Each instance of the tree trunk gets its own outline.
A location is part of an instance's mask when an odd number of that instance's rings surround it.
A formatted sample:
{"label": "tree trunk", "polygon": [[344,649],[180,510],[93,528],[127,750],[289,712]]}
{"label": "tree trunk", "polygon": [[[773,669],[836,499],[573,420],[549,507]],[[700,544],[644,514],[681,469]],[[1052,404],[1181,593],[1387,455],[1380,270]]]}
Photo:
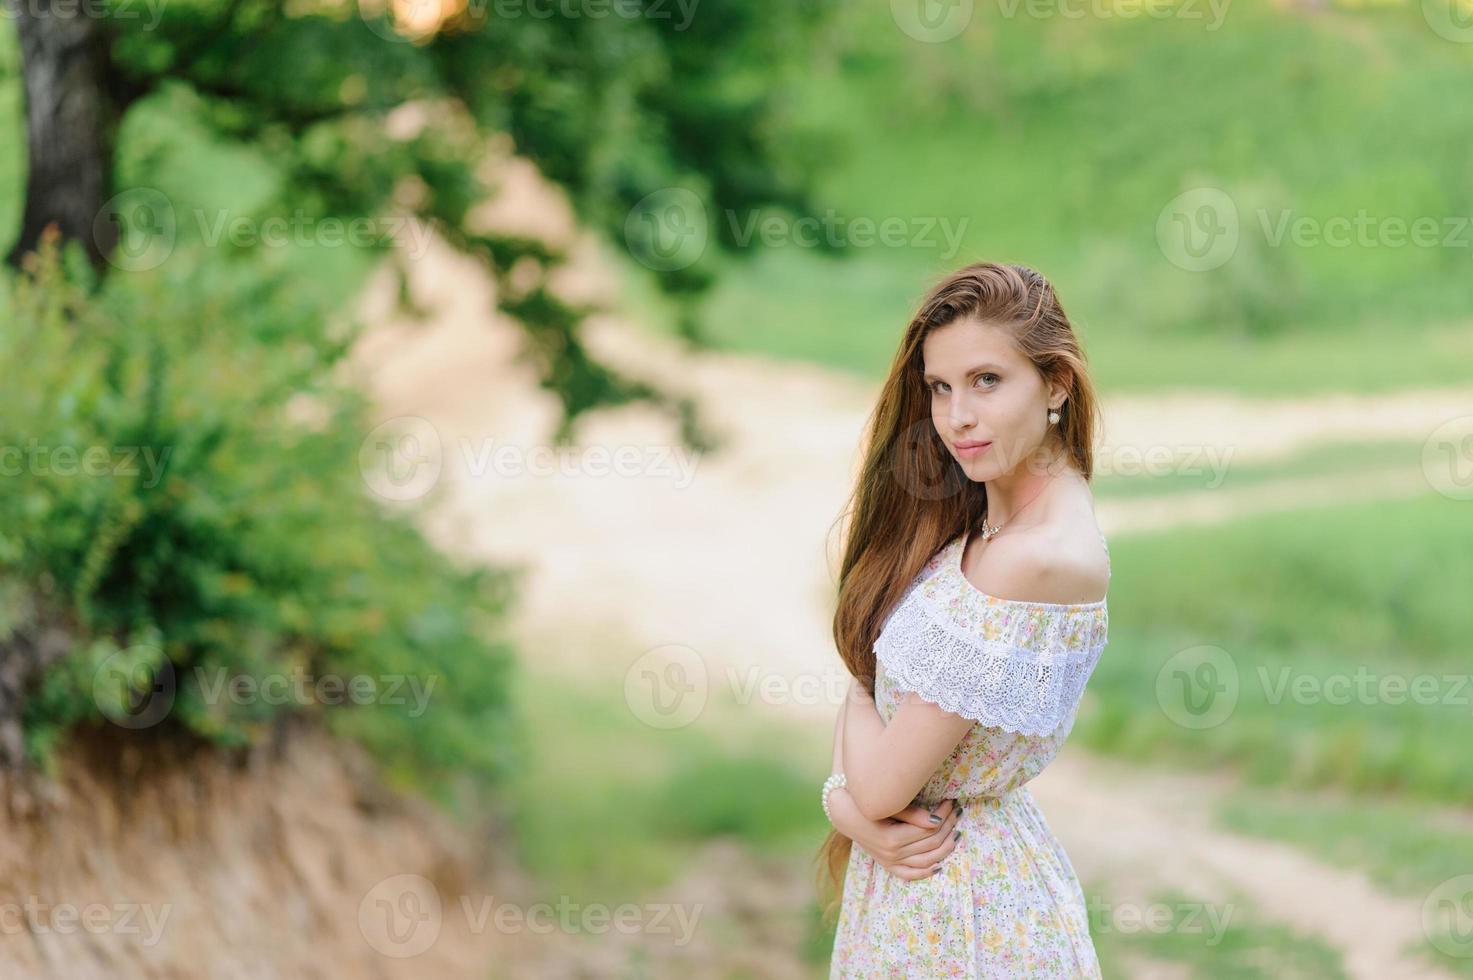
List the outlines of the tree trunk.
{"label": "tree trunk", "polygon": [[21,233],[6,261],[18,267],[24,255],[35,250],[47,225],[55,224],[63,238],[78,241],[96,266],[115,245],[119,229],[107,215],[99,219],[110,188],[114,110],[106,88],[108,57],[104,32],[95,15],[96,5],[54,0],[3,0],[6,12],[16,20],[23,61],[28,147],[28,175]]}

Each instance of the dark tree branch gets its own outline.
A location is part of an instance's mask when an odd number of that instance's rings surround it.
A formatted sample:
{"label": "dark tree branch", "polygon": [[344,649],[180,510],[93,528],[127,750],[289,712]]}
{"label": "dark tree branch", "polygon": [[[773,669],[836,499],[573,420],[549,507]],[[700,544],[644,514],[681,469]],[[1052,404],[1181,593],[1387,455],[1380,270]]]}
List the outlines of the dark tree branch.
{"label": "dark tree branch", "polygon": [[109,220],[99,218],[111,187],[112,143],[117,114],[108,94],[108,57],[102,29],[82,4],[55,4],[50,0],[30,0],[6,5],[16,22],[22,51],[28,143],[28,174],[21,234],[6,260],[18,268],[23,257],[36,249],[46,227],[55,223],[64,238],[80,241],[93,264],[100,266],[117,241],[118,230]]}

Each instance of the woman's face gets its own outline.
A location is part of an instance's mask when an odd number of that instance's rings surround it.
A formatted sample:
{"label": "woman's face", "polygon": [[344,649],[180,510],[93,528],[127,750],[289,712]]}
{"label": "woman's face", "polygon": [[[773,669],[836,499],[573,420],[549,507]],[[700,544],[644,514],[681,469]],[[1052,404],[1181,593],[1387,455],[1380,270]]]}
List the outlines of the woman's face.
{"label": "woman's face", "polygon": [[950,452],[972,481],[987,481],[1009,472],[1042,445],[1048,430],[1047,414],[1051,407],[1051,390],[1032,363],[1016,349],[1009,333],[1002,327],[969,317],[933,330],[922,343],[924,382],[928,387],[933,425]]}

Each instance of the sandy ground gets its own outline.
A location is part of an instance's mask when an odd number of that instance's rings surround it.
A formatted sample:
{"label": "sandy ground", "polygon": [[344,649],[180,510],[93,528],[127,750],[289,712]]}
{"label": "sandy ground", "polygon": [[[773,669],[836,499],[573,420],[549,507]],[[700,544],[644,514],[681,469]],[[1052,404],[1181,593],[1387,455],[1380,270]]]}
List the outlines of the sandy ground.
{"label": "sandy ground", "polygon": [[[720,450],[699,455],[682,450],[671,422],[645,406],[603,412],[583,426],[576,450],[558,457],[544,444],[557,408],[515,358],[520,331],[494,316],[492,289],[474,265],[438,245],[413,268],[413,291],[433,315],[420,324],[396,316],[387,281],[369,293],[364,314],[378,325],[357,350],[355,366],[376,397],[381,422],[413,428],[436,476],[422,483],[432,502],[425,529],[441,547],[468,560],[526,567],[526,587],[515,626],[524,655],[541,667],[618,680],[650,665],[680,661],[709,696],[814,727],[813,751],[821,754],[845,675],[829,638],[839,515],[850,487],[857,445],[876,390],[849,375],[743,355],[695,353],[607,316],[590,324],[586,338],[601,358],[697,399],[723,441]],[[1408,957],[1402,947],[1420,937],[1420,906],[1381,894],[1361,875],[1322,864],[1288,848],[1213,829],[1207,816],[1210,800],[1225,788],[1189,775],[1140,772],[1068,751],[1033,786],[1081,873],[1109,883],[1113,901],[1142,901],[1152,887],[1171,883],[1210,900],[1237,889],[1267,914],[1343,949],[1352,977],[1442,977]],[[1180,460],[1271,461],[1320,443],[1381,438],[1422,442],[1441,422],[1473,411],[1473,389],[1308,399],[1253,399],[1187,391],[1160,397],[1106,397],[1102,465],[1163,446]],[[1098,518],[1108,536],[1230,519],[1325,499],[1384,499],[1427,491],[1421,471],[1371,471],[1353,480],[1297,478],[1255,486],[1098,503]],[[610,288],[608,275],[589,257],[571,282],[593,296]],[[785,894],[801,902],[808,869],[799,869]],[[731,878],[723,886],[681,885],[708,894],[727,894]],[[559,203],[535,200],[527,206],[556,212]],[[1142,964],[1141,975],[1172,975]],[[752,698],[753,682],[769,685]]]}

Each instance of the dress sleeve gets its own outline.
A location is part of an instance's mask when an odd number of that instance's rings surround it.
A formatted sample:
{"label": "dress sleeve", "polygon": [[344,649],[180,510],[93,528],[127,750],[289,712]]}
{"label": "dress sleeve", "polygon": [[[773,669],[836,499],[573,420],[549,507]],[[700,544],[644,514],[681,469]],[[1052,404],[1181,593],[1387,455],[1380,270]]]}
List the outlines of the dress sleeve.
{"label": "dress sleeve", "polygon": [[887,619],[873,649],[897,689],[915,693],[946,710],[989,726],[1032,735],[1047,735],[1071,724],[1084,690],[1106,644],[1108,616],[1104,603],[1065,605],[1005,600],[974,592],[958,591],[940,577],[910,592]]}

